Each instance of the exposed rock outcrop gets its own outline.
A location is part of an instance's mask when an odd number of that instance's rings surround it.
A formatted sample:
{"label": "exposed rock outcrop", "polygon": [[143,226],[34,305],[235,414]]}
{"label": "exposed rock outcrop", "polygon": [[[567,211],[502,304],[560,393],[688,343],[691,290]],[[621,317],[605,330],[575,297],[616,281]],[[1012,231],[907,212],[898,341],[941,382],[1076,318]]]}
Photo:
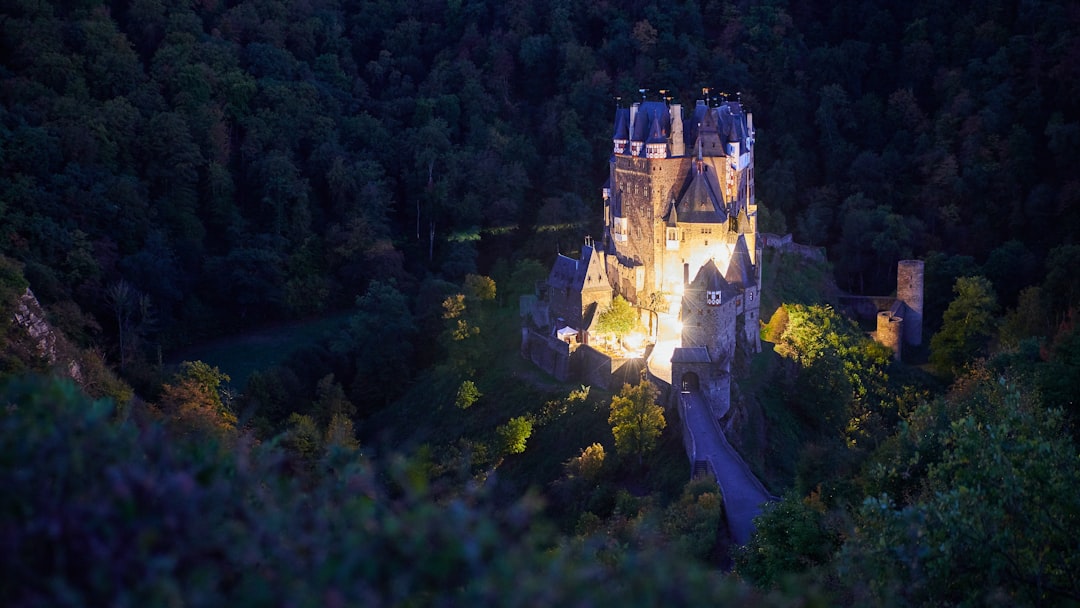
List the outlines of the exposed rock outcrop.
{"label": "exposed rock outcrop", "polygon": [[61,333],[54,329],[48,322],[44,311],[31,290],[27,288],[14,305],[13,322],[24,330],[39,356],[43,357],[54,371],[70,378],[81,384],[83,379],[81,367],[75,356],[76,350]]}

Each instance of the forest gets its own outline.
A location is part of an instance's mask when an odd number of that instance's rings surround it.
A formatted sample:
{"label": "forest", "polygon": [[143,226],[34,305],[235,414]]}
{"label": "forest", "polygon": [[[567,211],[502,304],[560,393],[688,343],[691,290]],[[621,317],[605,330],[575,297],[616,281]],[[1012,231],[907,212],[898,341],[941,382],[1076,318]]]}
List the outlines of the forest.
{"label": "forest", "polygon": [[[4,0],[0,15],[0,471],[0,602],[14,606],[266,603],[353,605],[757,603],[764,605],[1035,605],[1080,603],[1080,457],[1078,451],[1080,237],[1080,9],[1065,1],[988,2],[656,1],[308,0]],[[767,509],[749,546],[730,546],[717,487],[688,479],[675,420],[636,454],[623,449],[608,419],[640,386],[617,394],[556,382],[518,360],[517,301],[545,277],[554,256],[600,235],[601,201],[615,108],[663,93],[689,105],[705,91],[740,100],[754,115],[760,229],[826,250],[828,265],[772,253],[766,259],[765,354],[743,362],[746,430],[732,440],[779,501]],[[837,306],[837,293],[890,294],[898,259],[926,260],[924,346],[893,362]],[[186,348],[245,332],[336,318],[337,330],[241,380],[207,362],[176,359]],[[14,318],[29,287],[67,357],[78,362],[78,387],[64,381]]]}

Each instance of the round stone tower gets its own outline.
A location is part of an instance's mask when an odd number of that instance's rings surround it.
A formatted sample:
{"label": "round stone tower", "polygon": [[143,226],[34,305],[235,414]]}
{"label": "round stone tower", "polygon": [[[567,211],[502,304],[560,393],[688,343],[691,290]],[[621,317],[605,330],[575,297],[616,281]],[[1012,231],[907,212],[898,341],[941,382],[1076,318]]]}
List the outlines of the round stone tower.
{"label": "round stone tower", "polygon": [[904,342],[912,346],[919,346],[922,342],[922,333],[924,290],[924,262],[920,260],[902,260],[898,263],[897,278],[897,299],[905,304],[906,308],[903,315],[904,319]]}
{"label": "round stone tower", "polygon": [[904,326],[904,319],[895,315],[889,310],[878,312],[875,338],[879,343],[892,349],[894,353],[893,358],[898,361],[901,359],[903,330]]}

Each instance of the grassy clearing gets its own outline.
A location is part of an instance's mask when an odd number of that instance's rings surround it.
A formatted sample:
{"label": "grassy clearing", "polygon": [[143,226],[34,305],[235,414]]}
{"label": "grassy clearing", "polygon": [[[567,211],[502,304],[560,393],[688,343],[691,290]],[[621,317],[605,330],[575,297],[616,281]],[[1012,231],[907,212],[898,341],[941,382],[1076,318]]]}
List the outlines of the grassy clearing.
{"label": "grassy clearing", "polygon": [[199,360],[216,367],[230,376],[232,386],[242,391],[253,372],[267,369],[282,362],[292,353],[302,348],[313,346],[339,331],[346,324],[351,313],[340,313],[325,317],[283,325],[269,327],[233,336],[228,336],[181,350],[170,355],[166,363],[170,365],[177,365],[182,362]]}

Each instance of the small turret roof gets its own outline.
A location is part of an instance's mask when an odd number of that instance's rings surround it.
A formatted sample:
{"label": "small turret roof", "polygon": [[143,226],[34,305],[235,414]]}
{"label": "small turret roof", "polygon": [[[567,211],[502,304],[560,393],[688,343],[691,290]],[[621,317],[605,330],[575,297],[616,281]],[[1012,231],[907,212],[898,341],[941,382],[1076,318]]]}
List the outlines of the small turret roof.
{"label": "small turret roof", "polygon": [[633,131],[630,140],[635,141],[646,141],[650,136],[653,121],[657,122],[662,134],[665,138],[669,135],[671,121],[668,107],[665,103],[657,101],[650,101],[639,104],[634,120]]}
{"label": "small turret roof", "polygon": [[700,143],[705,156],[723,156],[727,154],[725,143],[734,142],[743,142],[747,138],[745,114],[739,102],[725,102],[715,107],[709,107],[704,100],[699,100],[685,129],[685,139],[688,144],[693,143],[695,151]]}
{"label": "small turret roof", "polygon": [[630,112],[628,108],[619,108],[616,110],[615,123],[615,128],[613,136],[613,140],[629,140],[629,126]]}
{"label": "small turret roof", "polygon": [[725,277],[726,281],[731,284],[740,286],[745,289],[756,285],[756,279],[753,268],[746,241],[744,236],[740,234],[737,239],[729,264]]}
{"label": "small turret roof", "polygon": [[691,288],[698,291],[707,292],[720,292],[722,296],[722,301],[726,302],[737,295],[737,289],[728,282],[721,273],[716,265],[714,260],[710,259],[700,269],[691,284]]}
{"label": "small turret roof", "polygon": [[667,143],[667,139],[660,126],[659,121],[654,118],[651,125],[649,139],[645,142],[650,144],[657,143]]}

